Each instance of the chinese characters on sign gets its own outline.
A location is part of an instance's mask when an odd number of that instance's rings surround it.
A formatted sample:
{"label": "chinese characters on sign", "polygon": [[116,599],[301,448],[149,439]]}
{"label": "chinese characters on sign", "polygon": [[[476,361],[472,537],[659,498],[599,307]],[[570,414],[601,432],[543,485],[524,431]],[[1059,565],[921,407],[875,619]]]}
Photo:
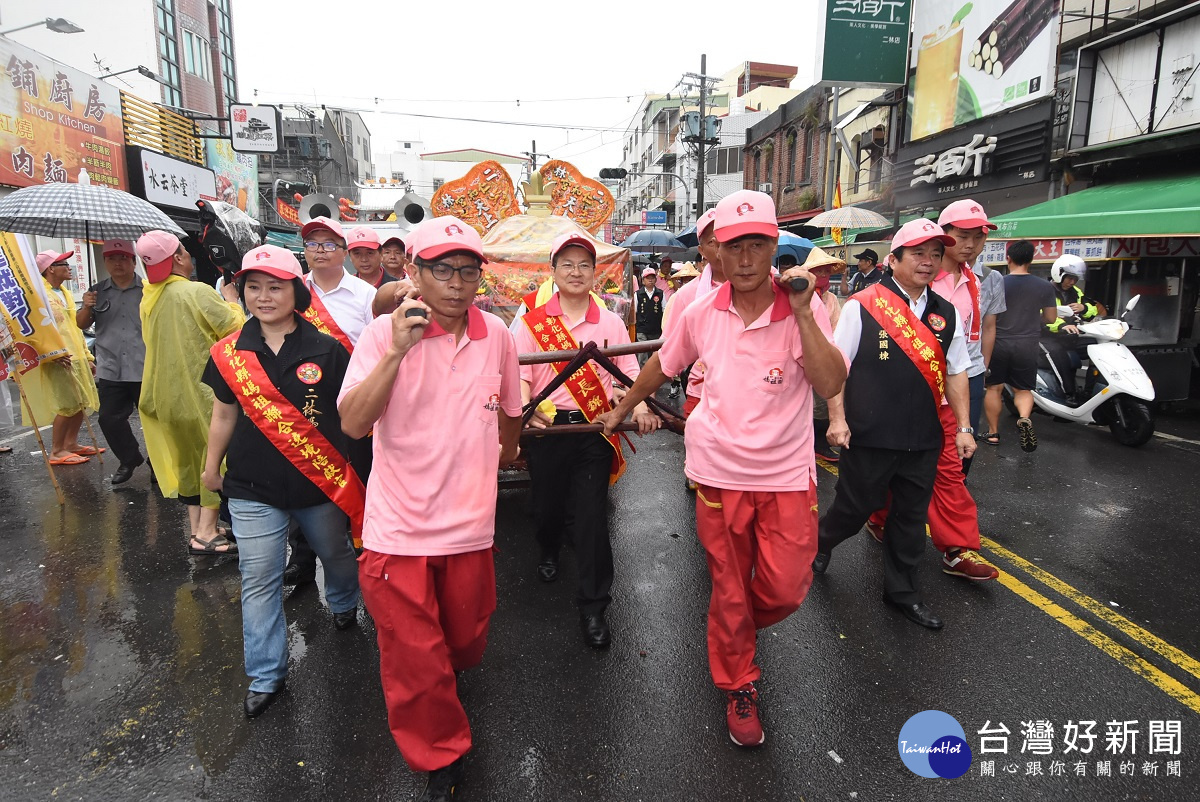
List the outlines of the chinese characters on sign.
{"label": "chinese characters on sign", "polygon": [[[828,84],[842,86],[899,86],[905,82],[911,0],[827,0],[824,29],[817,61],[819,79]],[[854,58],[847,58],[846,53],[854,53]]]}
{"label": "chinese characters on sign", "polygon": [[216,180],[213,171],[207,168],[150,151],[142,150],[139,155],[146,200],[158,205],[194,210],[196,200],[217,200]]}
{"label": "chinese characters on sign", "polygon": [[977,178],[983,175],[985,170],[985,156],[995,151],[998,141],[997,136],[985,136],[977,133],[967,144],[950,148],[938,154],[930,154],[917,159],[914,164],[913,177],[909,185],[914,187],[921,183],[934,184],[947,178],[973,176]]}
{"label": "chinese characters on sign", "polygon": [[93,183],[124,189],[128,187],[123,147],[124,138],[118,90],[96,79],[6,39],[0,38],[0,66],[5,72],[0,78],[6,91],[0,104],[0,183],[22,187],[42,183],[77,181],[80,169],[87,169]]}
{"label": "chinese characters on sign", "polygon": [[[1034,719],[1020,722],[1016,734],[1004,723],[987,721],[976,733],[979,737],[980,777],[996,777],[998,769],[1003,774],[1027,776],[1077,776],[1112,777],[1114,761],[1121,776],[1158,776],[1161,763],[1164,777],[1182,777],[1182,761],[1176,758],[1182,754],[1182,726],[1180,720],[1149,720],[1144,728],[1139,720],[1081,721],[1069,720],[1059,728],[1052,721]],[[1060,756],[1047,762],[1027,759],[1032,756],[1050,757]],[[1003,755],[1004,759],[989,758],[985,755]],[[1010,757],[1010,737],[1013,751]]]}

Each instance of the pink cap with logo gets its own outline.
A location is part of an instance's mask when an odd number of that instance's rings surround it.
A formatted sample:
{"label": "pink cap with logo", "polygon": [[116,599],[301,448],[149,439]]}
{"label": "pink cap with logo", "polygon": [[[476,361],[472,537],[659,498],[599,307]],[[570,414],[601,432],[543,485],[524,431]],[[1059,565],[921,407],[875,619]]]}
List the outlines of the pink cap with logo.
{"label": "pink cap with logo", "polygon": [[706,229],[714,224],[716,215],[716,208],[707,211],[700,217],[696,224],[696,234],[698,239],[702,238]]}
{"label": "pink cap with logo", "polygon": [[135,248],[137,253],[144,263],[148,282],[153,283],[158,283],[167,279],[172,271],[172,258],[178,251],[181,246],[180,240],[173,234],[159,230],[155,230],[142,235],[137,242]]}
{"label": "pink cap with logo", "polygon": [[68,252],[62,253],[53,250],[41,251],[36,255],[35,260],[39,273],[43,273],[52,265],[60,262],[64,262],[72,256],[74,252]]}
{"label": "pink cap with logo", "polygon": [[134,245],[131,241],[122,239],[115,239],[105,241],[102,252],[103,256],[116,255],[123,255],[131,258],[135,257]]}
{"label": "pink cap with logo", "polygon": [[943,227],[951,225],[961,229],[969,229],[982,228],[993,231],[999,227],[990,223],[981,205],[976,201],[969,199],[952,202],[939,216],[938,224]]}
{"label": "pink cap with logo", "polygon": [[724,243],[747,235],[760,235],[770,237],[778,237],[778,229],[775,206],[770,196],[763,193],[750,190],[740,190],[722,199],[715,208],[715,234],[718,241]]}
{"label": "pink cap with logo", "polygon": [[408,249],[411,254],[425,260],[433,260],[451,252],[461,251],[470,253],[487,262],[483,249],[482,241],[477,231],[461,220],[453,216],[443,216],[424,221],[413,232],[408,241]]}
{"label": "pink cap with logo", "polygon": [[641,277],[644,278],[648,276],[657,276],[657,274],[653,267],[646,267],[641,273]]}
{"label": "pink cap with logo", "polygon": [[295,255],[290,251],[284,248],[272,245],[264,245],[253,249],[246,253],[242,260],[242,267],[234,277],[239,277],[249,272],[261,272],[280,279],[289,280],[303,277],[303,271]]}
{"label": "pink cap with logo", "polygon": [[597,254],[595,243],[588,237],[577,232],[567,232],[557,237],[552,243],[550,259],[552,263],[559,252],[564,248],[573,245],[581,247],[590,252],[594,258]]}
{"label": "pink cap with logo", "polygon": [[346,236],[341,225],[336,221],[327,217],[314,217],[301,228],[301,237],[307,237],[317,230],[327,230],[345,241]]}
{"label": "pink cap with logo", "polygon": [[356,227],[349,232],[346,238],[348,241],[348,249],[365,248],[376,250],[381,247],[380,239],[377,233],[374,229],[366,227]]}
{"label": "pink cap with logo", "polygon": [[896,233],[891,243],[890,250],[894,252],[897,248],[916,246],[934,239],[946,245],[952,245],[955,241],[953,237],[946,235],[941,226],[927,219],[921,218],[905,223]]}

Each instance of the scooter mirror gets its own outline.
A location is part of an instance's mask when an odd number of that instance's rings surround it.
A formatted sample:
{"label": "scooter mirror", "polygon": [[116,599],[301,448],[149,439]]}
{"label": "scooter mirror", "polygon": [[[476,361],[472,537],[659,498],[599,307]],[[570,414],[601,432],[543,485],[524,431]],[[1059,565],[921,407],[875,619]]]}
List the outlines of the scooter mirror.
{"label": "scooter mirror", "polygon": [[1126,305],[1125,312],[1127,313],[1131,312],[1137,305],[1140,298],[1140,294],[1132,296]]}

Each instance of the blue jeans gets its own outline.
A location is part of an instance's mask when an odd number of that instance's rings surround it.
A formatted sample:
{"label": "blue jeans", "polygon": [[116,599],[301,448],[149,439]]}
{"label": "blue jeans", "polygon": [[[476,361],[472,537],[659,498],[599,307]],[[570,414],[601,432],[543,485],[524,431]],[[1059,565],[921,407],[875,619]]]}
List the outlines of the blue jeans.
{"label": "blue jeans", "polygon": [[241,602],[242,606],[245,670],[251,680],[250,691],[271,692],[281,688],[286,677],[288,656],[286,620],[284,616],[282,593],[289,522],[294,517],[323,564],[326,597],[332,613],[345,612],[357,608],[359,594],[357,564],[349,538],[347,516],[332,502],[311,507],[282,510],[258,502],[229,498],[229,509],[237,542],[242,585]]}

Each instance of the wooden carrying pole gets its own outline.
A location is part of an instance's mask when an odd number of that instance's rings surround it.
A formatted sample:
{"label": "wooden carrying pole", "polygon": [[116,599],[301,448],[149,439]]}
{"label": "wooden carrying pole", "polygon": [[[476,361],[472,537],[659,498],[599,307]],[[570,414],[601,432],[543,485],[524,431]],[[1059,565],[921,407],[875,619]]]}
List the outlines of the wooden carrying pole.
{"label": "wooden carrying pole", "polygon": [[50,461],[49,453],[45,445],[37,422],[34,418],[32,410],[24,390],[18,371],[12,370],[12,378],[16,383],[19,391],[24,409],[40,447],[47,470],[56,493],[57,499],[60,506],[65,506],[65,498]]}

